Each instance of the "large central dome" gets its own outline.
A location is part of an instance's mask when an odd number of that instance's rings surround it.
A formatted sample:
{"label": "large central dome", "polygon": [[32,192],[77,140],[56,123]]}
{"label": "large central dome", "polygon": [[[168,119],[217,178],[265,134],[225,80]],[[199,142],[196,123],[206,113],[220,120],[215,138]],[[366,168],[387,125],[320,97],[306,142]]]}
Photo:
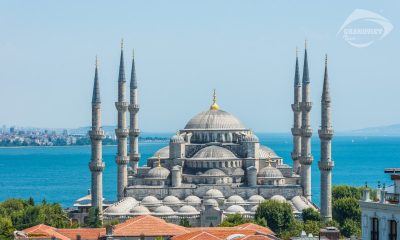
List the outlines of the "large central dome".
{"label": "large central dome", "polygon": [[236,117],[229,113],[222,110],[213,110],[213,109],[208,111],[202,112],[196,115],[186,124],[185,129],[205,129],[209,130],[214,129],[236,129],[240,130],[245,128],[240,121]]}

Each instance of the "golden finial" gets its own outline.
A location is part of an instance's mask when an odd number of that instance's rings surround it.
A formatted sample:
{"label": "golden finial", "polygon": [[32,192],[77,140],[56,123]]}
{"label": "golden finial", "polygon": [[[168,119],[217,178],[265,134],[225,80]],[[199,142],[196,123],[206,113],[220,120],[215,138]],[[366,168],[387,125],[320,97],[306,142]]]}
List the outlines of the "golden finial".
{"label": "golden finial", "polygon": [[161,163],[160,154],[158,154],[157,159],[157,167],[161,167]]}
{"label": "golden finial", "polygon": [[121,51],[123,49],[124,41],[122,37],[121,40]]}
{"label": "golden finial", "polygon": [[218,111],[219,110],[219,106],[218,105],[216,102],[216,92],[214,88],[213,99],[213,103],[210,108],[210,110],[214,110]]}

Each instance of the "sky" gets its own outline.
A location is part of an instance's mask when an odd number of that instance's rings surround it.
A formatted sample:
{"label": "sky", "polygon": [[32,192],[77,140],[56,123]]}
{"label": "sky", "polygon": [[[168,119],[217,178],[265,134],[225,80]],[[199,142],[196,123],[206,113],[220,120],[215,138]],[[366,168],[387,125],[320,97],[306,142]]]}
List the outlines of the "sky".
{"label": "sky", "polygon": [[[114,103],[117,98],[117,83],[121,37],[124,41],[126,75],[129,83],[132,52],[134,47],[139,91],[139,125],[143,132],[173,132],[184,127],[187,121],[197,113],[208,109],[212,101],[212,91],[216,88],[218,105],[238,118],[248,127],[258,132],[289,132],[292,125],[293,115],[290,105],[293,100],[293,83],[296,46],[302,67],[305,38],[307,42],[313,107],[311,126],[316,130],[320,123],[320,102],[322,87],[325,54],[328,54],[328,62],[333,112],[333,125],[336,131],[340,131],[400,123],[400,62],[400,26],[400,1],[270,1],[256,0],[250,1],[228,0],[214,1],[157,1],[153,0],[139,1],[42,1],[10,1],[0,0],[0,124],[52,128],[73,128],[91,125],[91,99],[93,83],[95,56],[99,57],[99,73],[103,112],[103,125],[115,125],[117,114]],[[344,22],[357,9],[364,9],[383,16],[394,28],[382,39],[375,39],[371,45],[361,48],[352,46],[339,31]],[[364,18],[352,26],[375,25]]]}

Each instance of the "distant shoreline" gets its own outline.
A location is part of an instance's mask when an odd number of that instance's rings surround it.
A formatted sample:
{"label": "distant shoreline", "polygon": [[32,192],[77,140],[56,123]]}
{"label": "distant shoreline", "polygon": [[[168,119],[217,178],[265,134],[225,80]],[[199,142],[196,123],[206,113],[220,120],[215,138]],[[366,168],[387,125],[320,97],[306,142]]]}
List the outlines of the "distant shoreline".
{"label": "distant shoreline", "polygon": [[[0,146],[0,149],[10,149],[27,148],[47,148],[64,147],[78,147],[87,146],[91,146],[90,144],[86,144],[84,145],[62,145],[48,146],[44,145],[34,146],[35,145],[29,146]],[[144,141],[139,143],[143,144],[147,144],[146,143],[150,144],[155,143],[166,143],[169,141]],[[112,146],[117,146],[117,144],[108,144],[104,145],[101,146],[105,147]]]}

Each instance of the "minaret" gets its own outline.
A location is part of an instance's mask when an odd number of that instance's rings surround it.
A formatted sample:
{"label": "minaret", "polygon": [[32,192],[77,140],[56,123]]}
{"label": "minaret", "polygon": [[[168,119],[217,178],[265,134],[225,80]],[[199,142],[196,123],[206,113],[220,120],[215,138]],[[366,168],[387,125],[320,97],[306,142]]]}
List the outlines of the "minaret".
{"label": "minaret", "polygon": [[130,139],[130,162],[132,169],[133,173],[136,174],[139,160],[140,160],[140,156],[138,146],[138,141],[140,132],[138,124],[138,116],[139,106],[138,101],[137,82],[135,69],[135,65],[134,56],[132,56],[132,67],[131,71],[130,92],[130,103],[129,107],[130,117],[130,129],[129,133]]}
{"label": "minaret", "polygon": [[126,93],[126,83],[124,69],[123,46],[123,41],[121,41],[121,51],[119,72],[118,85],[118,100],[115,104],[116,108],[118,112],[118,123],[117,128],[115,131],[117,139],[117,143],[118,147],[116,159],[117,167],[117,195],[118,201],[124,197],[124,192],[127,185],[127,165],[129,161],[129,157],[127,155],[127,139],[129,132],[126,122],[126,113],[128,109],[128,103],[126,100],[125,91]]}
{"label": "minaret", "polygon": [[294,121],[293,128],[291,129],[293,137],[293,150],[291,154],[291,155],[293,162],[293,172],[295,173],[299,173],[300,169],[301,144],[301,84],[299,75],[298,56],[297,51],[297,47],[296,50],[296,61],[295,66],[294,89],[294,102],[291,106],[294,114]]}
{"label": "minaret", "polygon": [[321,127],[318,132],[321,143],[321,158],[318,163],[321,175],[321,182],[320,189],[321,195],[320,197],[321,209],[320,209],[322,217],[326,220],[332,220],[332,188],[331,184],[332,178],[332,171],[334,164],[331,157],[331,143],[332,137],[334,132],[331,123],[331,99],[330,95],[328,75],[327,64],[327,55],[325,61],[325,70],[323,87],[323,91],[321,101]]}
{"label": "minaret", "polygon": [[100,92],[98,78],[98,69],[97,56],[96,58],[96,62],[94,82],[92,101],[92,127],[89,133],[91,140],[91,160],[89,163],[89,168],[91,172],[91,206],[99,209],[100,214],[101,216],[103,208],[102,203],[103,198],[102,183],[102,173],[104,169],[105,165],[102,159],[102,140],[104,136],[104,132],[101,126],[101,107]]}
{"label": "minaret", "polygon": [[302,101],[301,105],[302,115],[301,140],[301,155],[300,159],[301,169],[301,181],[303,189],[303,195],[309,200],[311,200],[311,166],[313,159],[311,152],[311,142],[312,130],[310,124],[310,113],[312,106],[311,98],[310,93],[310,83],[308,66],[307,51],[307,47],[305,43],[304,64],[303,68],[302,91]]}

